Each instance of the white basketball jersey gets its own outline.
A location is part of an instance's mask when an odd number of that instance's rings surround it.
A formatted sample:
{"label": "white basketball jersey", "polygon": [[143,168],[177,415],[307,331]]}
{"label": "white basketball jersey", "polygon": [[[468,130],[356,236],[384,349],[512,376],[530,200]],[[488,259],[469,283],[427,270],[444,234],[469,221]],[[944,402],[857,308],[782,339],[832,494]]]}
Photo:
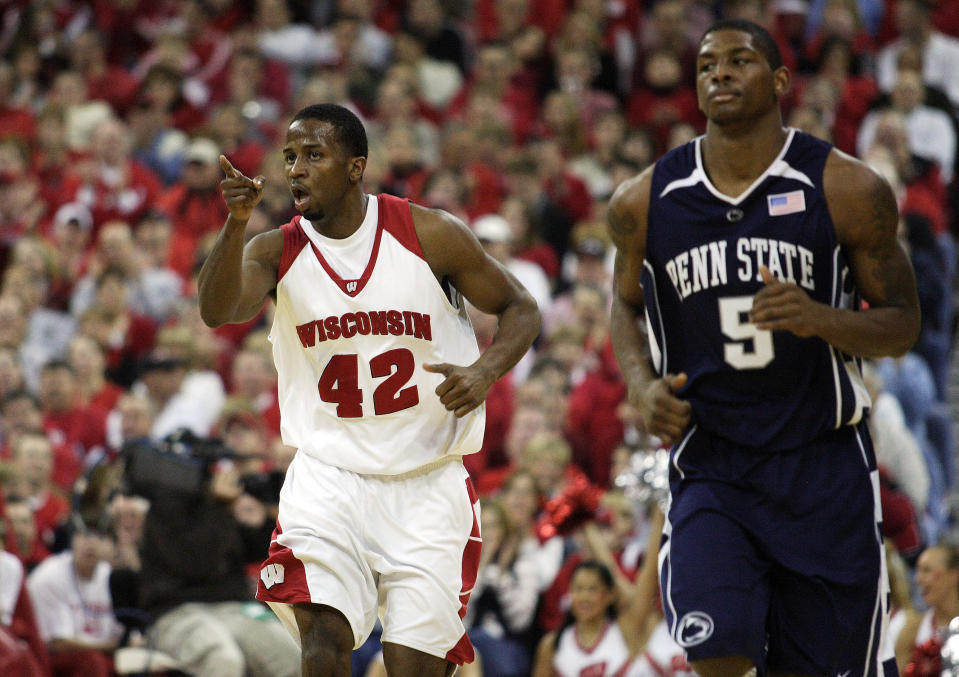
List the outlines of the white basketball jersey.
{"label": "white basketball jersey", "polygon": [[633,669],[627,673],[627,677],[694,677],[695,673],[685,658],[684,650],[675,641],[670,634],[665,620],[658,623],[648,641],[643,655],[636,660]]}
{"label": "white basketball jersey", "polygon": [[554,669],[559,677],[624,677],[631,664],[628,647],[617,623],[608,622],[598,642],[590,649],[584,648],[580,642],[574,626],[567,627],[560,636],[553,660]]}
{"label": "white basketball jersey", "polygon": [[[428,265],[416,235],[408,201],[386,195],[369,198],[368,216],[377,216],[369,259],[351,265],[342,257],[365,255],[368,249],[350,246],[352,238],[363,238],[366,227],[341,242],[335,267],[326,259],[305,229],[309,228],[314,239],[320,238],[299,216],[283,226],[283,249],[276,290],[276,311],[270,334],[277,371],[282,442],[329,464],[361,474],[392,475],[406,473],[449,456],[475,453],[482,444],[485,425],[485,404],[460,419],[444,408],[434,390],[445,377],[424,370],[424,363],[471,364],[480,356],[475,335],[457,293],[451,289],[451,302]],[[355,279],[345,279],[336,271],[355,270]]]}

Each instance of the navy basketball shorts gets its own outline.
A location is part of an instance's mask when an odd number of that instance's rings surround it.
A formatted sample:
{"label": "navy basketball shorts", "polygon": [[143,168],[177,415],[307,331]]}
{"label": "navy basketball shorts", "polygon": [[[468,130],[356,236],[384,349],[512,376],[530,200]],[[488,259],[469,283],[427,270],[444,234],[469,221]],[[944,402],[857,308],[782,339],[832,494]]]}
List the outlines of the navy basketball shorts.
{"label": "navy basketball shorts", "polygon": [[743,654],[755,663],[761,676],[769,671],[835,677],[890,677],[896,675],[893,655],[879,655],[887,622],[888,585],[880,532],[878,474],[866,426],[846,426],[798,449],[773,454],[740,447],[695,428],[671,452],[670,480],[671,492],[659,564],[664,613],[672,636],[685,650],[689,661]]}

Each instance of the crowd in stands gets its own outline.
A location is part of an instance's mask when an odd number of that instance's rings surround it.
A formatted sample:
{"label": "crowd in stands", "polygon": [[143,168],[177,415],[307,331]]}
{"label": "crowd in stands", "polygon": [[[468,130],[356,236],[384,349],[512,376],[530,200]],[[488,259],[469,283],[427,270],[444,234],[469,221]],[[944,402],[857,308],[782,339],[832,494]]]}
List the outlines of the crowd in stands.
{"label": "crowd in stands", "polygon": [[[240,455],[209,512],[223,547],[174,549],[185,557],[218,557],[219,570],[255,577],[267,549],[278,481],[295,451],[282,444],[270,344],[271,307],[247,323],[209,330],[197,315],[195,275],[228,213],[219,192],[221,152],[243,173],[267,178],[246,236],[280,226],[295,216],[279,152],[290,116],[308,103],[348,105],[365,122],[371,142],[364,190],[399,195],[458,215],[534,295],[544,318],[544,330],[528,356],[489,392],[485,446],[465,461],[483,500],[484,564],[467,618],[480,659],[472,674],[529,675],[539,639],[565,622],[571,578],[584,557],[606,562],[628,583],[643,563],[649,510],[616,487],[630,456],[656,446],[627,402],[608,336],[612,249],[604,228],[605,204],[618,184],[705,129],[693,88],[698,37],[718,17],[742,17],[767,26],[795,78],[783,108],[787,122],[863,159],[892,184],[901,212],[901,239],[915,266],[922,311],[922,335],[909,355],[864,365],[874,411],[870,422],[881,470],[884,529],[905,588],[898,604],[915,618],[934,604],[928,587],[916,587],[916,563],[950,573],[959,600],[959,560],[934,547],[955,525],[955,443],[948,397],[949,366],[954,338],[959,188],[956,177],[959,95],[959,0],[10,0],[0,5],[0,523],[0,673],[31,675],[109,675],[112,651],[144,634],[158,646],[178,646],[154,631],[171,602],[128,591],[121,604],[116,579],[150,570],[153,596],[163,575],[174,585],[193,574],[165,570],[158,544],[178,533],[144,528],[151,502],[124,489],[121,452],[131,440],[159,441],[177,430],[223,441]],[[245,589],[197,586],[193,602],[219,606],[211,625],[249,615]],[[651,676],[688,674],[681,650],[653,631],[646,662]],[[259,674],[247,651],[224,634],[219,661],[225,675]],[[375,641],[357,653],[356,674],[378,674]],[[473,312],[480,344],[491,338],[494,318]],[[899,666],[913,659],[908,641]]]}

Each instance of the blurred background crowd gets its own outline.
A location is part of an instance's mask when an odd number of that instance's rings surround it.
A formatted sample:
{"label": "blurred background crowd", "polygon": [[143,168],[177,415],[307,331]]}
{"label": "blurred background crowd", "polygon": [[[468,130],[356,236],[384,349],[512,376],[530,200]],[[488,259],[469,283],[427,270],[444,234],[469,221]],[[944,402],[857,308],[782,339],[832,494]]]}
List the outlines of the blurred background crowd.
{"label": "blurred background crowd", "polygon": [[[219,668],[190,668],[195,675],[288,674],[276,664],[264,673],[254,663],[238,618],[269,624],[249,592],[269,543],[281,477],[294,452],[280,442],[275,373],[268,340],[271,307],[246,324],[210,330],[198,318],[194,275],[228,213],[219,193],[221,152],[244,174],[266,176],[263,198],[250,219],[248,238],[294,217],[279,150],[290,116],[305,105],[326,101],[348,106],[364,120],[371,141],[365,191],[390,193],[457,214],[534,295],[544,316],[543,332],[528,356],[489,392],[484,449],[465,460],[483,500],[484,565],[467,620],[486,676],[529,675],[535,642],[563,622],[572,567],[585,557],[598,558],[630,580],[640,567],[645,551],[648,503],[617,485],[654,446],[626,398],[607,335],[612,253],[604,228],[605,205],[618,184],[705,129],[693,87],[696,45],[704,29],[717,18],[742,17],[767,26],[795,78],[783,108],[788,124],[823,138],[868,163],[892,183],[901,211],[901,238],[915,266],[922,309],[922,333],[913,353],[865,365],[874,405],[871,426],[882,471],[881,499],[900,627],[928,608],[959,616],[959,552],[948,541],[957,522],[953,400],[950,395],[958,232],[959,0],[182,0],[5,0],[0,3],[0,522],[0,652],[29,675],[111,675],[114,648],[144,643],[164,647],[163,616],[183,604],[202,605],[204,628],[223,625],[210,644]],[[201,493],[177,494],[183,487],[132,485],[124,463],[131,440],[184,456],[206,439],[219,440],[232,458],[195,462],[207,484]],[[650,675],[686,674],[681,650],[662,638],[662,656],[647,652]],[[356,674],[378,674],[375,640],[356,655]],[[472,313],[480,343],[490,341],[494,318]],[[899,655],[902,669],[914,659],[911,635]]]}

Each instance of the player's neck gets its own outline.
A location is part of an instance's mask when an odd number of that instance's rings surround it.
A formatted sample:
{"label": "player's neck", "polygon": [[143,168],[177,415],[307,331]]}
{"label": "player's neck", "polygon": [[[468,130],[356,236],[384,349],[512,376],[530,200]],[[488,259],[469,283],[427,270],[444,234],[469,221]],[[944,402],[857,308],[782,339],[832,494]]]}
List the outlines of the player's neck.
{"label": "player's neck", "polygon": [[783,128],[781,118],[778,115],[742,126],[709,124],[702,144],[704,168],[712,181],[718,187],[724,183],[741,183],[750,184],[766,171],[781,151],[787,137],[787,130]]}
{"label": "player's neck", "polygon": [[343,239],[351,235],[358,230],[365,218],[370,196],[364,193],[362,189],[358,188],[346,193],[339,205],[321,218],[310,221],[315,230],[324,236],[335,239]]}

